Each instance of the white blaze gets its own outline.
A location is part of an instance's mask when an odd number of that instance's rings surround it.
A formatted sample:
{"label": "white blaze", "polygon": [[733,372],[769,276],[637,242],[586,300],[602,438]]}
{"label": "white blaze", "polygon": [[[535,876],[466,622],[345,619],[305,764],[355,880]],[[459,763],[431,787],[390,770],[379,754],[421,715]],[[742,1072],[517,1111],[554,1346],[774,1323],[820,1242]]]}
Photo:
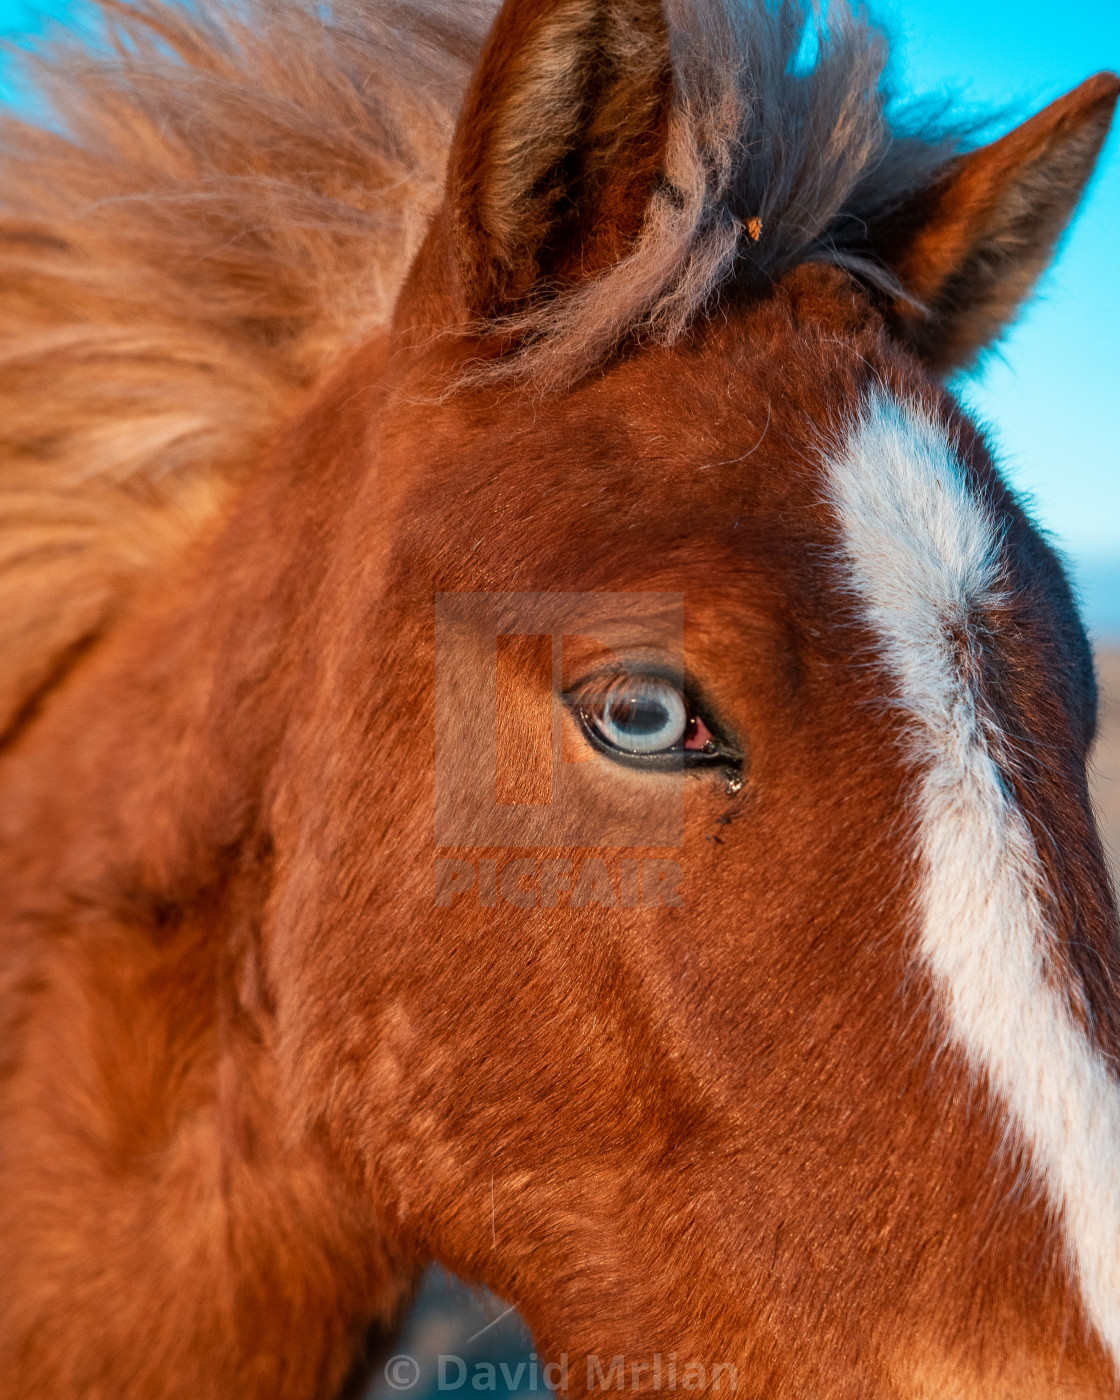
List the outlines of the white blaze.
{"label": "white blaze", "polygon": [[922,865],[918,951],[935,985],[944,1031],[1005,1106],[1059,1220],[1086,1311],[1120,1370],[1120,1087],[1071,1011],[1070,1001],[1044,973],[1055,942],[1039,895],[1046,882],[1028,823],[1000,774],[1000,733],[960,667],[960,636],[974,610],[999,606],[998,540],[989,516],[971,491],[946,431],[921,409],[878,396],[828,465],[829,492],[840,519],[849,585],[873,631],[910,723],[908,741],[921,765],[918,827]]}

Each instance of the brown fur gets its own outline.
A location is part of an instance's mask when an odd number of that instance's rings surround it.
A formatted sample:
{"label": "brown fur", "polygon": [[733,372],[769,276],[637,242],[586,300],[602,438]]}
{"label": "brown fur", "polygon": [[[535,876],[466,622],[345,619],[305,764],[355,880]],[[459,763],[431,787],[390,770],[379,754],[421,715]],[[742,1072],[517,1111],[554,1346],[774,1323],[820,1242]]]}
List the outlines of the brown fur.
{"label": "brown fur", "polygon": [[[1095,719],[1086,644],[1059,567],[925,362],[883,290],[812,256],[727,286],[723,308],[668,344],[627,346],[562,393],[470,380],[478,364],[517,363],[532,327],[463,328],[479,284],[543,306],[586,237],[600,294],[635,236],[630,210],[646,170],[589,180],[612,224],[601,236],[562,206],[503,196],[490,178],[511,137],[483,98],[539,74],[541,25],[587,63],[587,27],[550,24],[572,1],[512,0],[476,72],[441,206],[386,329],[399,249],[367,267],[361,241],[317,215],[303,251],[269,253],[288,215],[242,247],[248,205],[236,202],[227,267],[202,222],[169,239],[163,197],[66,214],[67,241],[27,234],[42,302],[31,328],[84,327],[90,357],[61,384],[91,387],[56,431],[58,346],[29,363],[15,472],[42,484],[29,518],[49,532],[71,501],[110,534],[79,551],[68,590],[103,603],[53,629],[26,619],[10,650],[15,725],[0,761],[0,1279],[0,1378],[12,1400],[331,1397],[359,1370],[368,1329],[387,1336],[429,1260],[485,1283],[522,1308],[544,1356],[567,1354],[578,1394],[586,1356],[734,1363],[741,1396],[776,1399],[1116,1393],[1111,1366],[1088,1329],[1056,1238],[987,1086],[938,1045],[930,990],[910,959],[915,868],[911,771],[872,638],[846,606],[833,569],[837,527],[822,496],[819,444],[842,430],[871,382],[918,399],[959,435],[968,469],[1007,526],[1008,608],[985,661],[990,697],[1019,748],[1058,756],[1016,770],[1054,889],[1062,977],[1076,981],[1104,1049],[1117,1053],[1115,920],[1083,780]],[[431,894],[434,856],[525,858],[521,849],[439,850],[434,843],[433,595],[477,591],[618,592],[684,592],[686,663],[745,756],[740,790],[713,771],[685,781],[684,905],[652,909],[483,907],[472,894],[441,908]],[[314,30],[279,8],[276,31],[202,31],[162,9],[191,65],[216,73],[177,108],[161,55],[145,49],[168,105],[143,168],[173,189],[175,140],[219,152],[192,122],[232,101],[247,53],[285,89],[298,75],[321,107],[388,112]],[[1102,107],[1120,85],[1100,83],[1002,154],[1006,191],[1044,148],[1098,141]],[[159,451],[125,452],[133,401],[182,408],[196,375],[219,396],[204,429],[177,427],[167,475]],[[618,148],[669,152],[656,63],[642,62]],[[256,162],[334,171],[311,157],[311,125],[252,144],[231,118],[230,150],[253,153],[253,198],[269,187]],[[586,764],[580,793],[588,811],[643,810],[647,775]],[[501,682],[524,739],[549,679],[527,646]],[[581,109],[566,170],[603,171],[602,124]],[[945,240],[925,259],[913,224],[895,265],[942,286]],[[115,103],[98,79],[96,144],[117,176],[137,168],[107,142]],[[45,135],[59,159],[42,199],[81,202],[75,158]],[[1006,305],[1038,271],[1036,246],[1008,246]],[[400,208],[430,208],[432,168],[420,154]],[[666,38],[652,5],[611,9],[638,24],[642,49]],[[142,306],[143,354],[120,366],[126,306]],[[499,254],[500,278],[462,256],[461,231]],[[269,45],[299,41],[308,61],[268,68]],[[603,851],[540,845],[532,859],[588,859]],[[84,445],[105,441],[97,471],[74,483]],[[207,181],[188,168],[186,205],[198,220]],[[129,520],[150,518],[135,559],[120,545]],[[992,224],[981,219],[953,267],[963,269]],[[361,160],[336,176],[356,203]],[[311,293],[294,270],[323,258]],[[277,114],[260,85],[253,121]],[[540,130],[521,129],[534,171]],[[35,403],[45,426],[32,472]],[[1077,179],[1052,196],[1072,209]]]}

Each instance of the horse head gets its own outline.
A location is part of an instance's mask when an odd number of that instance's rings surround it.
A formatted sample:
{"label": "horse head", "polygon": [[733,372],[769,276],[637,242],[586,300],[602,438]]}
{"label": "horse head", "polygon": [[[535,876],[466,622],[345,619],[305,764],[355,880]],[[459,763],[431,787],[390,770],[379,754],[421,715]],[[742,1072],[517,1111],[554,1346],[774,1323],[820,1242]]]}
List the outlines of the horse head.
{"label": "horse head", "polygon": [[570,1389],[731,1389],[760,1398],[1114,1394],[1120,1346],[1120,1039],[1116,914],[1085,785],[1096,704],[1091,653],[1060,564],[945,381],[999,337],[1050,260],[1103,144],[1120,83],[1101,74],[996,142],[973,149],[884,112],[875,32],[835,4],[806,58],[802,7],[649,0],[505,0],[474,67],[448,153],[443,191],[385,324],[334,356],[173,571],[67,671],[7,755],[13,976],[3,1249],[24,1282],[5,1309],[13,1396],[334,1394],[367,1327],[390,1329],[430,1260],[515,1302]]}

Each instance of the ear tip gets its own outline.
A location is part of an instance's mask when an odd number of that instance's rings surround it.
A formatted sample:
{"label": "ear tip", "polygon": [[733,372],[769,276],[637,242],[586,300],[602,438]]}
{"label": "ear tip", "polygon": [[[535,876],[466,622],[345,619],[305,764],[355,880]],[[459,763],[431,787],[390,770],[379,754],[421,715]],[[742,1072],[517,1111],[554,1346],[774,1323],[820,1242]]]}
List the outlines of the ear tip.
{"label": "ear tip", "polygon": [[1120,75],[1110,70],[1104,70],[1087,79],[1077,90],[1082,97],[1086,106],[1107,105],[1110,109],[1114,108],[1120,95]]}
{"label": "ear tip", "polygon": [[1040,130],[1048,130],[1064,139],[1077,132],[1095,133],[1097,150],[1106,138],[1120,94],[1120,75],[1108,70],[1103,70],[1088,78],[1056,100],[1020,129],[1025,131],[1033,127]]}

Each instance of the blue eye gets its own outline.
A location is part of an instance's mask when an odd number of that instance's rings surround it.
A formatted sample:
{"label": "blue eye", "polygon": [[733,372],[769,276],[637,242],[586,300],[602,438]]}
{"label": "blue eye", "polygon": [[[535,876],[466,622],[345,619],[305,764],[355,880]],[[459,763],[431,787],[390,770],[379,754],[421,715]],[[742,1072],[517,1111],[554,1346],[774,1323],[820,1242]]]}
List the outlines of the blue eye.
{"label": "blue eye", "polygon": [[690,717],[684,698],[676,687],[662,678],[647,676],[621,678],[609,686],[596,703],[586,709],[587,719],[606,743],[626,753],[646,755],[661,754],[680,749],[689,729]]}
{"label": "blue eye", "polygon": [[622,763],[660,769],[717,765],[738,770],[743,762],[737,749],[716,733],[679,685],[661,675],[638,672],[616,674],[587,682],[565,697],[592,746]]}

